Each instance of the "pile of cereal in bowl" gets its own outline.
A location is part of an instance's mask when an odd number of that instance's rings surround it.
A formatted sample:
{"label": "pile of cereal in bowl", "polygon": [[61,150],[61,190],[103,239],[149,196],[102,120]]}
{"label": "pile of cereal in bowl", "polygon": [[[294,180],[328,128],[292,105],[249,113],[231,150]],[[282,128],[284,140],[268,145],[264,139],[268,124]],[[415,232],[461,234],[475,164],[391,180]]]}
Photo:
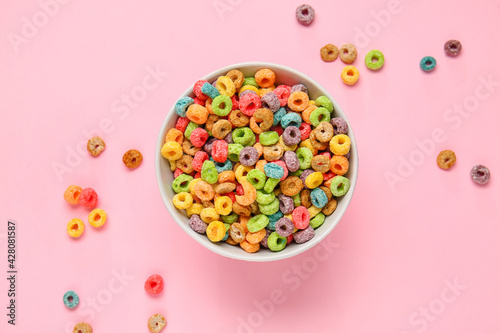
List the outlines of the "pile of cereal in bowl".
{"label": "pile of cereal in bowl", "polygon": [[161,151],[163,158],[167,159],[175,178],[171,186],[174,192],[173,205],[180,210],[185,210],[191,229],[208,237],[211,242],[224,242],[231,245],[237,245],[247,252],[254,253],[264,247],[275,252],[280,251],[293,242],[301,244],[310,241],[314,236],[316,231],[337,208],[337,199],[345,195],[350,189],[350,181],[345,175],[349,169],[350,141],[347,122],[336,115],[332,101],[324,95],[310,101],[307,87],[303,84],[289,85],[279,84],[279,79],[272,70],[265,68],[256,71],[253,77],[245,77],[241,71],[234,69],[212,83],[201,79],[195,83],[191,95],[182,97],[175,103],[175,112],[178,117],[174,128],[168,129]]}

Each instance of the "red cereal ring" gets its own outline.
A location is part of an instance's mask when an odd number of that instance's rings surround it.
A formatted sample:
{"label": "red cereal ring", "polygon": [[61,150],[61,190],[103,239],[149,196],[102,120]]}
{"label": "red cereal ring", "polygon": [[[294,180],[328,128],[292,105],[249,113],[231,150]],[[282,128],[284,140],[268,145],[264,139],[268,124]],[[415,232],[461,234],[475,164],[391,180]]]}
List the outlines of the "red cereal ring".
{"label": "red cereal ring", "polygon": [[177,129],[183,133],[184,133],[187,127],[190,122],[190,120],[186,117],[179,117],[177,120],[175,127]]}
{"label": "red cereal ring", "polygon": [[234,204],[236,201],[236,197],[234,192],[231,192],[223,194],[224,196],[228,196],[232,201]]}
{"label": "red cereal ring", "polygon": [[198,172],[201,172],[203,163],[204,162],[209,159],[209,157],[207,153],[203,151],[199,151],[195,153],[192,164],[194,170]]}
{"label": "red cereal ring", "polygon": [[217,140],[213,143],[212,150],[212,158],[217,162],[223,163],[227,160],[228,154],[228,145],[226,141],[222,140]]}
{"label": "red cereal ring", "polygon": [[301,133],[301,140],[303,141],[309,138],[311,131],[311,127],[308,123],[304,122],[303,121],[299,127],[299,129]]}
{"label": "red cereal ring", "polygon": [[206,83],[208,83],[208,81],[204,80],[198,80],[194,85],[193,89],[193,93],[201,100],[205,100],[209,97],[201,92],[201,87]]}
{"label": "red cereal ring", "polygon": [[192,144],[196,147],[201,147],[205,144],[209,137],[209,135],[206,130],[200,127],[196,127],[193,131],[190,137],[190,140]]}
{"label": "red cereal ring", "polygon": [[174,172],[174,179],[176,178],[182,174],[183,174],[183,172],[180,168],[176,168],[176,170]]}
{"label": "red cereal ring", "polygon": [[241,184],[238,184],[236,187],[236,195],[242,196],[244,194],[244,190]]}
{"label": "red cereal ring", "polygon": [[239,103],[240,111],[244,114],[251,117],[257,109],[261,108],[262,104],[259,96],[255,94],[245,94],[240,98]]}
{"label": "red cereal ring", "polygon": [[282,127],[280,126],[272,126],[270,129],[270,131],[274,131],[278,133],[279,137],[280,136],[282,135],[284,131]]}
{"label": "red cereal ring", "polygon": [[205,105],[205,101],[197,97],[196,97],[193,99],[194,103],[195,104],[203,106]]}
{"label": "red cereal ring", "polygon": [[160,293],[163,289],[164,284],[161,276],[157,274],[152,274],[146,281],[144,287],[147,292],[151,295],[156,295]]}
{"label": "red cereal ring", "polygon": [[308,227],[309,226],[310,218],[310,214],[308,210],[304,207],[303,206],[299,206],[294,209],[292,213],[292,220],[294,224],[297,229],[304,229]]}
{"label": "red cereal ring", "polygon": [[82,190],[82,191],[79,198],[79,202],[84,206],[88,208],[92,208],[96,206],[98,200],[98,196],[94,189],[90,188],[86,188]]}
{"label": "red cereal ring", "polygon": [[286,105],[287,105],[289,96],[290,96],[291,92],[291,86],[285,85],[280,85],[273,90],[273,93],[277,96],[279,101],[280,101],[280,106],[282,107]]}
{"label": "red cereal ring", "polygon": [[237,95],[233,95],[231,98],[232,103],[233,107],[232,105],[232,110],[240,109],[239,108],[239,102],[236,96]]}

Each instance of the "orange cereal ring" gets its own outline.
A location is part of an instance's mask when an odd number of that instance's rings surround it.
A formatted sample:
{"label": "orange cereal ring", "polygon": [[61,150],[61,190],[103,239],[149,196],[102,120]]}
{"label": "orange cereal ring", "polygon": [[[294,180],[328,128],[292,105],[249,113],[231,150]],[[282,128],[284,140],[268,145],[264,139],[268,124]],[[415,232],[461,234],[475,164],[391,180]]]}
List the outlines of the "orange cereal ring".
{"label": "orange cereal ring", "polygon": [[349,167],[349,162],[346,157],[337,155],[334,155],[330,161],[330,170],[334,173],[341,176],[345,174],[348,171]]}
{"label": "orange cereal ring", "polygon": [[176,166],[180,169],[181,169],[183,173],[187,174],[191,174],[194,170],[193,169],[192,162],[193,164],[193,157],[189,155],[183,155],[181,158],[176,161]]}
{"label": "orange cereal ring", "polygon": [[259,142],[257,142],[253,147],[257,150],[259,158],[262,156],[263,152],[263,147],[261,143]]}
{"label": "orange cereal ring", "polygon": [[79,203],[80,196],[82,191],[82,187],[75,185],[71,185],[65,190],[64,195],[64,200],[73,205],[75,205]]}
{"label": "orange cereal ring", "polygon": [[93,331],[91,325],[87,324],[89,323],[82,322],[80,322],[76,324],[73,329],[73,333],[92,333]]}
{"label": "orange cereal ring", "polygon": [[205,124],[205,128],[208,132],[212,132],[213,126],[220,118],[219,116],[214,114],[210,114],[207,119],[207,120]]}
{"label": "orange cereal ring", "polygon": [[307,94],[307,93],[300,91],[295,91],[289,96],[288,103],[289,108],[293,111],[295,111],[300,112],[305,110],[309,105],[309,98]]}
{"label": "orange cereal ring", "polygon": [[312,204],[311,198],[310,195],[310,190],[306,189],[305,189],[300,192],[301,205],[304,206],[305,208],[309,208]]}
{"label": "orange cereal ring", "polygon": [[201,148],[199,147],[194,146],[190,140],[186,139],[185,139],[182,145],[182,151],[186,154],[192,156],[194,156],[196,153],[197,152],[201,150]]}
{"label": "orange cereal ring", "polygon": [[[133,149],[131,149],[124,154],[122,158],[123,163],[129,168],[136,168],[142,163],[143,157],[141,153],[137,150]],[[167,144],[169,143],[164,143]]]}
{"label": "orange cereal ring", "polygon": [[253,115],[250,119],[250,128],[254,133],[259,134],[268,130],[272,127],[273,123],[273,115],[272,111],[266,108],[260,108],[255,111]]}
{"label": "orange cereal ring", "polygon": [[317,109],[317,106],[313,105],[309,105],[301,114],[303,121],[309,124],[309,125],[313,125],[312,124],[310,120],[310,116],[312,112],[316,109]]}
{"label": "orange cereal ring", "polygon": [[235,241],[234,240],[230,235],[226,240],[226,243],[229,245],[236,245],[239,244]]}
{"label": "orange cereal ring", "polygon": [[244,76],[242,72],[236,69],[232,70],[231,70],[225,75],[228,77],[232,80],[235,86],[235,89],[238,90],[240,89],[244,81]]}
{"label": "orange cereal ring", "polygon": [[291,197],[297,194],[303,189],[304,185],[304,184],[300,178],[295,176],[291,176],[286,179],[280,183],[281,192],[286,195]]}
{"label": "orange cereal ring", "polygon": [[224,119],[220,119],[213,125],[212,130],[212,134],[215,138],[223,140],[232,130],[232,125],[229,121]]}
{"label": "orange cereal ring", "polygon": [[318,187],[324,192],[325,192],[326,195],[329,202],[331,200],[333,196],[330,189],[324,186],[322,186]]}
{"label": "orange cereal ring", "polygon": [[208,112],[207,108],[197,104],[191,104],[188,108],[186,115],[188,119],[197,124],[205,124],[209,115],[209,110]]}
{"label": "orange cereal ring", "polygon": [[205,103],[205,107],[209,113],[210,114],[214,114],[212,107],[212,101],[214,101],[210,98],[208,98]]}
{"label": "orange cereal ring", "polygon": [[247,242],[251,244],[256,244],[261,242],[259,241],[262,241],[266,234],[266,229],[264,228],[258,231],[259,232],[251,233],[252,232],[247,233],[245,238]]}
{"label": "orange cereal ring", "polygon": [[203,201],[208,201],[212,200],[215,194],[215,192],[212,186],[204,181],[198,181],[194,186],[194,194]]}
{"label": "orange cereal ring", "polygon": [[256,169],[257,169],[263,172],[266,172],[264,171],[264,167],[268,162],[265,160],[260,160],[256,163],[255,168]]}
{"label": "orange cereal ring", "polygon": [[247,126],[250,120],[250,118],[238,109],[234,110],[229,114],[228,119],[231,123],[233,125],[236,127],[243,127]]}
{"label": "orange cereal ring", "polygon": [[234,212],[242,217],[250,217],[252,213],[251,208],[248,206],[241,205],[237,202],[234,202],[232,207],[233,211]]}
{"label": "orange cereal ring", "polygon": [[254,244],[252,244],[245,240],[240,243],[240,247],[245,251],[249,253],[253,253],[257,252],[260,248],[260,243]]}
{"label": "orange cereal ring", "polygon": [[87,149],[89,153],[93,156],[97,156],[101,154],[102,150],[103,152],[106,146],[105,143],[102,138],[101,138],[97,136],[88,140],[87,145]]}
{"label": "orange cereal ring", "polygon": [[272,70],[264,68],[259,70],[255,73],[255,80],[259,86],[263,88],[267,88],[273,86],[275,82],[276,78],[275,74]]}
{"label": "orange cereal ring", "polygon": [[247,225],[250,218],[251,217],[245,216],[240,216],[239,218],[239,222],[244,229],[246,234],[247,232],[248,234],[248,230]]}
{"label": "orange cereal ring", "polygon": [[246,181],[242,181],[244,182],[240,182],[243,188],[244,194],[240,196],[236,194],[236,201],[241,205],[247,206],[254,202],[256,199],[256,191],[255,187],[248,182]]}
{"label": "orange cereal ring", "polygon": [[179,130],[175,128],[171,128],[167,133],[165,139],[165,143],[169,141],[174,141],[178,143],[181,146],[184,140],[184,134]]}
{"label": "orange cereal ring", "polygon": [[221,172],[218,177],[218,182],[220,183],[233,182],[234,184],[235,180],[235,175],[234,171],[228,170]]}

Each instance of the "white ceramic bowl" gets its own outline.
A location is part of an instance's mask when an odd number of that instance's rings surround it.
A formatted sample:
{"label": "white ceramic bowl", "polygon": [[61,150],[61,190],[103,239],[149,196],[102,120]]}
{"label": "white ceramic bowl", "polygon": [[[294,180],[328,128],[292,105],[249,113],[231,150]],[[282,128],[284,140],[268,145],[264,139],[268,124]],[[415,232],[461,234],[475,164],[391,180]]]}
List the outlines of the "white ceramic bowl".
{"label": "white ceramic bowl", "polygon": [[[351,141],[350,169],[345,176],[350,180],[350,188],[347,194],[339,198],[337,208],[333,214],[327,217],[323,225],[315,230],[315,236],[308,242],[302,244],[290,243],[282,252],[273,252],[264,248],[252,254],[246,252],[238,246],[231,246],[223,242],[213,243],[204,235],[199,234],[192,230],[188,224],[188,219],[184,211],[178,210],[173,206],[172,199],[175,194],[171,187],[173,180],[173,174],[170,170],[168,161],[162,157],[160,153],[167,131],[174,127],[178,117],[174,111],[174,104],[166,117],[158,137],[156,151],[156,174],[161,196],[165,205],[173,218],[181,228],[200,244],[214,252],[227,257],[241,260],[262,262],[279,260],[291,257],[303,252],[316,245],[331,232],[338,223],[345,212],[351,200],[355,188],[358,170],[358,158],[356,142],[350,123],[348,135]],[[232,65],[218,70],[204,77],[207,81],[212,82],[232,69],[239,69],[246,76],[253,76],[258,69],[268,68],[274,71],[277,77],[277,83],[292,85],[300,83],[307,85],[311,100],[323,95],[327,96],[333,103],[335,117],[341,117],[349,123],[347,117],[331,95],[317,83],[306,75],[287,67],[270,63],[251,62]],[[192,92],[193,86],[191,86],[180,96],[193,96]]]}

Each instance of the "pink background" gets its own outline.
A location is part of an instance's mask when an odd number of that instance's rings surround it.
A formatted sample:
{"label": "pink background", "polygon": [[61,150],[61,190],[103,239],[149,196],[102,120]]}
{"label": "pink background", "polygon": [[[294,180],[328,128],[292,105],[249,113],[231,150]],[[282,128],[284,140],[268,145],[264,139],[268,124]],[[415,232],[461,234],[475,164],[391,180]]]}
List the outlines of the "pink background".
{"label": "pink background", "polygon": [[[0,208],[1,272],[7,271],[5,232],[8,217],[18,222],[18,325],[6,325],[7,281],[0,278],[1,332],[68,332],[74,321],[89,321],[97,332],[145,332],[148,316],[161,311],[168,318],[167,332],[303,332],[454,332],[500,332],[500,273],[498,254],[500,250],[498,129],[500,124],[500,45],[498,41],[500,1],[396,1],[310,1],[316,10],[316,20],[307,28],[296,23],[294,11],[299,2],[222,0],[211,1],[65,1],[45,23],[38,1],[1,1],[0,130],[2,145]],[[186,235],[170,218],[160,198],[154,170],[155,142],[166,112],[185,89],[197,79],[223,66],[244,61],[269,61],[289,66],[309,75],[330,91],[348,116],[358,141],[360,164],[358,183],[350,208],[334,231],[317,247],[292,259],[271,263],[248,263],[227,259],[210,252]],[[88,226],[80,240],[70,239],[64,229],[69,218],[87,219],[88,209],[68,206],[61,196],[69,183],[95,188],[99,195],[99,206],[109,213],[109,221],[101,231]],[[358,45],[360,80],[354,87],[347,87],[339,80],[343,62],[323,63],[318,49],[329,42],[339,46],[348,41]],[[124,107],[120,95],[138,91],[150,67],[169,73],[133,108]],[[99,158],[77,153],[80,141],[84,144],[101,122],[110,122],[102,135],[108,147]],[[375,47],[385,53],[386,64],[380,72],[371,72],[363,65],[364,54]],[[159,297],[148,296],[142,287],[146,278],[155,272],[164,276],[166,287]],[[474,184],[468,175],[472,166],[480,163],[489,167],[493,176],[487,187]],[[142,151],[145,162],[136,170],[128,171],[121,161],[122,154],[133,147]],[[436,154],[443,149],[453,149],[459,159],[449,172],[436,168]],[[445,40],[458,38],[465,47],[458,58],[447,57],[442,50]],[[82,302],[74,312],[63,307],[62,296],[69,288],[78,292]],[[10,41],[34,16],[41,28],[25,32],[26,39],[15,48]],[[437,58],[436,71],[426,74],[419,69],[419,60],[428,54]],[[58,178],[52,166],[64,163],[68,169]],[[431,143],[433,130],[440,128],[444,138]],[[462,116],[453,112],[454,105],[463,106]],[[68,167],[68,149],[76,154]],[[123,273],[131,277],[120,281],[114,275]],[[390,186],[387,175],[400,177]],[[480,83],[490,77],[493,87]],[[359,30],[369,33],[360,38]]]}

